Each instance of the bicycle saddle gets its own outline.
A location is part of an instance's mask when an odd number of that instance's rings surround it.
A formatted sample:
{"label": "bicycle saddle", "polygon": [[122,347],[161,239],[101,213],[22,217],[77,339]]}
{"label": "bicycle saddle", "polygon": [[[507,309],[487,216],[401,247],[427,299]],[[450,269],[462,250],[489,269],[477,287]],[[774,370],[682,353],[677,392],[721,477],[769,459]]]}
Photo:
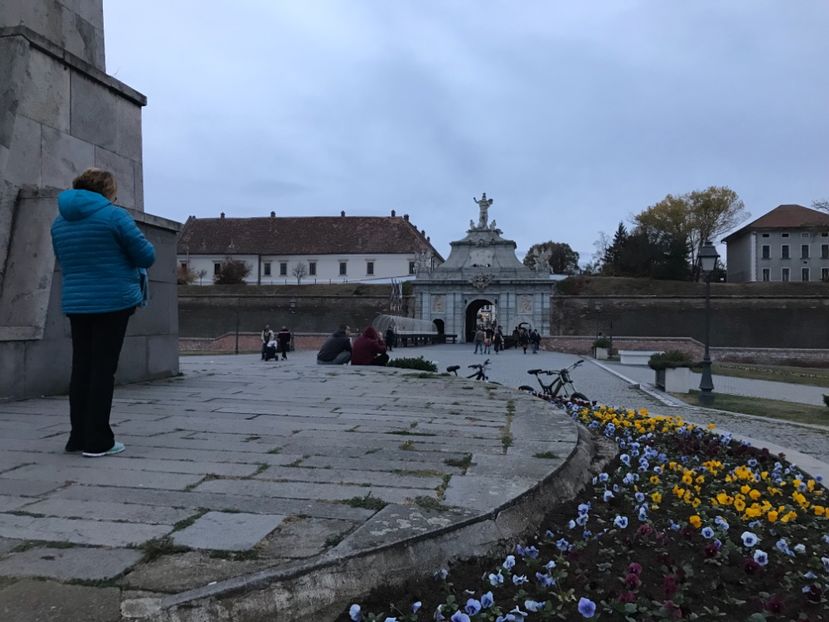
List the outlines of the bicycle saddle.
{"label": "bicycle saddle", "polygon": [[528,374],[537,375],[540,373],[542,373],[543,370],[539,369],[532,369],[527,371]]}

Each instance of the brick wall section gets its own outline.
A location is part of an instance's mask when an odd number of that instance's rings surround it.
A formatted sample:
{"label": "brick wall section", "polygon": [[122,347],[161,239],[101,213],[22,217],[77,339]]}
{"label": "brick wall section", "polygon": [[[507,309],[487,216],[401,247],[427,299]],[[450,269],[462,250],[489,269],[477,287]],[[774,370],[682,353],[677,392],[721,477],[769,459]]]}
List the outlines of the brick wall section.
{"label": "brick wall section", "polygon": [[[191,354],[206,353],[218,353],[227,354],[235,352],[236,344],[236,333],[228,333],[215,338],[179,338],[179,352]],[[294,333],[294,350],[318,350],[330,333],[320,334],[310,334]],[[261,351],[261,341],[259,333],[244,332],[239,334],[239,353],[257,353]]]}

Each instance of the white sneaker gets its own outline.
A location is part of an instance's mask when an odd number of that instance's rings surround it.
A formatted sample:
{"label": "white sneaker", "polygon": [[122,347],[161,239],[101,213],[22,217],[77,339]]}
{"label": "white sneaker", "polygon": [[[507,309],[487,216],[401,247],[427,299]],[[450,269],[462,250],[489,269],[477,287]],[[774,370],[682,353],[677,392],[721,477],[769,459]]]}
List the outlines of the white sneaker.
{"label": "white sneaker", "polygon": [[115,441],[113,446],[108,450],[104,452],[87,452],[85,451],[81,454],[85,457],[89,457],[92,458],[118,454],[125,451],[125,446],[122,442]]}

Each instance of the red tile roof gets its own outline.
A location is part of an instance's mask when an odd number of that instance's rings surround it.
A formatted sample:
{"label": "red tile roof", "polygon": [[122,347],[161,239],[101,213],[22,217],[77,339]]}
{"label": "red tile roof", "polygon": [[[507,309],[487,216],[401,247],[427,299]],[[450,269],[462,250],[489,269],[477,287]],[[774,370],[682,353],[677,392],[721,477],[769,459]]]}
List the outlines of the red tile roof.
{"label": "red tile roof", "polygon": [[442,259],[426,237],[405,218],[396,216],[384,217],[343,216],[337,217],[303,217],[197,218],[191,216],[185,223],[179,235],[177,246],[178,254],[200,255],[257,254],[276,255],[383,254],[387,253],[408,254],[425,251],[433,252]]}
{"label": "red tile roof", "polygon": [[829,214],[796,204],[785,204],[779,206],[724,238],[723,242],[727,242],[752,230],[767,229],[794,229],[829,228]]}

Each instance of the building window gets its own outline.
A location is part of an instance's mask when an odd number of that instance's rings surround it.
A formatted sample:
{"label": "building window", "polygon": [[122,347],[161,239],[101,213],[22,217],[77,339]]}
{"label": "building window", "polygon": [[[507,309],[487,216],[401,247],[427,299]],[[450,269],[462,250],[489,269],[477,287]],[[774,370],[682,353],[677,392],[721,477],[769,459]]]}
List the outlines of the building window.
{"label": "building window", "polygon": [[829,281],[829,268],[822,268],[821,271],[821,279],[824,283],[825,282]]}
{"label": "building window", "polygon": [[366,274],[369,275],[374,275],[374,261],[367,261],[366,266]]}
{"label": "building window", "polygon": [[769,236],[769,234],[767,233],[763,233],[762,236],[764,238],[768,238]]}
{"label": "building window", "polygon": [[810,279],[810,269],[808,268],[802,268],[801,271],[801,280],[804,282],[808,282]]}
{"label": "building window", "polygon": [[784,259],[789,259],[790,257],[789,249],[789,245],[782,245],[781,248],[781,258]]}
{"label": "building window", "polygon": [[807,232],[803,232],[802,234],[801,232],[801,238],[809,238],[810,236],[811,235]]}
{"label": "building window", "polygon": [[221,271],[221,263],[219,262],[214,262],[214,270],[213,274],[215,275],[219,275]]}
{"label": "building window", "polygon": [[288,270],[288,263],[286,262],[280,262],[279,266],[279,270],[280,276],[287,276]]}
{"label": "building window", "polygon": [[763,268],[762,271],[762,281],[766,282],[770,281],[770,269],[768,268]]}
{"label": "building window", "polygon": [[808,259],[809,257],[809,252],[810,246],[807,244],[803,244],[805,245],[801,245],[801,258],[804,259]]}
{"label": "building window", "polygon": [[409,274],[415,274],[415,263],[414,261],[410,261],[409,264]]}
{"label": "building window", "polygon": [[187,261],[184,261],[180,262],[180,267],[182,271],[187,271],[188,269],[188,263]]}
{"label": "building window", "polygon": [[821,235],[821,237],[829,237],[829,232],[822,232]]}
{"label": "building window", "polygon": [[790,272],[789,268],[783,268],[782,271],[781,275],[781,279],[784,283],[789,281],[789,276]]}
{"label": "building window", "polygon": [[309,270],[309,276],[316,276],[317,274],[317,263],[314,261],[310,261],[308,262]]}
{"label": "building window", "polygon": [[789,236],[789,233],[783,233],[782,232],[781,237],[786,238],[790,237]]}
{"label": "building window", "polygon": [[821,247],[821,258],[824,259],[829,259],[829,244],[822,244]]}
{"label": "building window", "polygon": [[263,272],[264,276],[271,276],[271,262],[264,262],[263,265]]}
{"label": "building window", "polygon": [[770,246],[768,245],[762,245],[761,254],[762,259],[770,259]]}
{"label": "building window", "polygon": [[339,276],[343,276],[347,275],[347,262],[343,261],[339,261]]}

